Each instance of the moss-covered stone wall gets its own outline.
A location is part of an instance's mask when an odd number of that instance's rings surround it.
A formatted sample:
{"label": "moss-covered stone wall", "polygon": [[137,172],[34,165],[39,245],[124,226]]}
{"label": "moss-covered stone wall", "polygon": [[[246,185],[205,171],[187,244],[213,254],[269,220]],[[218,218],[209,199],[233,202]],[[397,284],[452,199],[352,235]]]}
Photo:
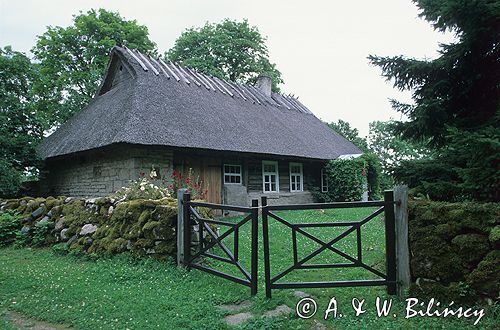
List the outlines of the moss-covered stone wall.
{"label": "moss-covered stone wall", "polygon": [[433,297],[445,301],[458,301],[469,303],[486,300],[490,303],[499,299],[500,273],[500,205],[496,203],[450,203],[423,201],[414,201],[409,203],[409,229],[412,284],[409,294],[429,298]]}
{"label": "moss-covered stone wall", "polygon": [[137,255],[148,255],[161,258],[175,255],[176,249],[176,240],[175,231],[177,219],[177,201],[171,197],[158,200],[139,200],[122,201],[107,197],[96,199],[84,199],[60,197],[36,198],[25,197],[25,198],[1,201],[1,210],[11,210],[16,212],[21,216],[18,241],[23,241],[28,244],[43,233],[42,244],[36,245],[51,245],[64,242],[68,248],[88,253],[94,253],[100,255],[109,255],[128,251]]}

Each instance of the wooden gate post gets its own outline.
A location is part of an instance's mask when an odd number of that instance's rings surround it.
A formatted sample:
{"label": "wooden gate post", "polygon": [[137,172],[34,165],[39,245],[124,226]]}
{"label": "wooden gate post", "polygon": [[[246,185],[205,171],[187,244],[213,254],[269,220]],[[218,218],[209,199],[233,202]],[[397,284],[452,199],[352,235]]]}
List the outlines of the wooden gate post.
{"label": "wooden gate post", "polygon": [[384,207],[385,223],[386,252],[386,263],[387,281],[391,282],[387,286],[387,293],[391,295],[395,295],[397,290],[396,289],[396,248],[395,235],[396,237],[395,227],[394,198],[393,191],[384,191],[384,200],[386,203]]}
{"label": "wooden gate post", "polygon": [[251,295],[253,296],[257,294],[258,284],[258,199],[252,199],[252,216],[251,223],[252,227],[251,250]]}
{"label": "wooden gate post", "polygon": [[177,262],[178,266],[184,265],[184,218],[183,197],[187,190],[188,189],[183,188],[178,190],[177,195],[177,203],[178,207],[177,224],[176,232],[177,236]]}
{"label": "wooden gate post", "polygon": [[396,186],[394,189],[394,198],[396,202],[395,209],[396,240],[396,246],[397,280],[398,284],[397,289],[397,294],[399,297],[403,297],[407,289],[409,289],[411,277],[410,273],[409,254],[408,220],[408,186]]}
{"label": "wooden gate post", "polygon": [[269,241],[268,230],[268,218],[267,199],[266,195],[261,197],[262,215],[263,239],[264,262],[265,268],[264,266],[265,276],[265,286],[266,298],[271,299],[271,288],[270,265]]}

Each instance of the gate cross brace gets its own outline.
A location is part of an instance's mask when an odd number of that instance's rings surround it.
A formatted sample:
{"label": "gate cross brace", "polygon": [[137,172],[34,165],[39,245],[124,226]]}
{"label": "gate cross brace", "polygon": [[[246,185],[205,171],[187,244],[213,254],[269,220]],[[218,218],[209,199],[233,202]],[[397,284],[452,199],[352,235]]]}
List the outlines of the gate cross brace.
{"label": "gate cross brace", "polygon": [[299,261],[294,261],[294,265],[288,268],[270,280],[275,282],[293,270],[301,267],[306,262],[322,252],[326,249],[338,254],[352,262],[357,266],[364,268],[373,273],[385,279],[386,275],[356,259],[331,246],[341,240],[355,230],[359,229],[363,225],[384,211],[384,207],[383,206],[367,217],[343,232],[327,243],[317,238],[298,227],[294,226],[284,219],[273,213],[270,212],[267,214],[287,226],[297,231],[303,235],[321,245],[322,246]]}
{"label": "gate cross brace", "polygon": [[[190,210],[197,220],[202,222],[205,229],[213,238],[215,242],[206,245],[189,260],[190,263],[200,256],[205,255],[212,257],[212,255],[204,253],[216,245],[217,245],[222,249],[229,258],[232,264],[234,264],[247,279],[251,281],[251,276],[241,265],[236,259],[235,257],[227,247],[222,241],[225,238],[235,231],[238,227],[246,223],[251,218],[251,214],[246,217],[240,222],[238,223],[223,234],[219,236],[204,222],[202,217],[198,213],[191,205]],[[202,239],[200,236],[200,242]]]}

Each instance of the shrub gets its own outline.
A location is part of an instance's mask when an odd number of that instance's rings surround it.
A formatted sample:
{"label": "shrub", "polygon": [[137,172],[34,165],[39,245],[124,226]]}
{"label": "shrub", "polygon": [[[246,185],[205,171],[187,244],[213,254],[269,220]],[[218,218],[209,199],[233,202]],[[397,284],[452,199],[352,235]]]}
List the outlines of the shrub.
{"label": "shrub", "polygon": [[65,243],[60,243],[52,246],[52,250],[55,255],[64,255],[68,254],[69,250],[69,248],[67,244]]}
{"label": "shrub", "polygon": [[345,201],[353,201],[360,200],[365,190],[368,190],[369,199],[374,200],[381,199],[380,189],[381,171],[380,160],[375,154],[367,153],[360,157],[351,159],[343,159],[331,160],[325,167],[328,183],[329,191],[325,193],[312,189],[312,191],[316,199],[322,202]]}
{"label": "shrub", "polygon": [[33,246],[39,247],[44,245],[46,241],[47,236],[49,232],[49,222],[46,220],[42,220],[38,222],[33,226],[33,234],[31,242]]}
{"label": "shrub", "polygon": [[13,212],[2,212],[0,215],[0,246],[8,245],[15,241],[16,237],[16,233],[19,229],[21,225],[21,217],[17,213]]}
{"label": "shrub", "polygon": [[191,194],[191,199],[195,199],[206,200],[208,193],[208,187],[205,187],[203,181],[201,181],[199,176],[194,177],[193,171],[190,167],[187,176],[183,176],[183,174],[176,171],[172,171],[171,177],[173,181],[172,185],[169,185],[169,188],[172,189],[172,195],[176,197],[177,190],[182,188],[186,188]]}
{"label": "shrub", "polygon": [[149,199],[154,200],[161,199],[166,197],[170,197],[171,192],[168,188],[159,187],[151,182],[147,178],[143,178],[131,182],[128,186],[121,189],[116,192],[115,195],[118,199],[130,200],[143,199]]}

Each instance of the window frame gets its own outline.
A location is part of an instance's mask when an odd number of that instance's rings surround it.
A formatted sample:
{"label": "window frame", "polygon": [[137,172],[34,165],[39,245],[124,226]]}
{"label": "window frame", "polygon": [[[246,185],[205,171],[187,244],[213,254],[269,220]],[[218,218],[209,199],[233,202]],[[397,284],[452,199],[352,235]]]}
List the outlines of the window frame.
{"label": "window frame", "polygon": [[326,172],[324,168],[322,168],[321,171],[321,192],[326,193],[329,191],[328,176],[327,178]]}
{"label": "window frame", "polygon": [[[279,182],[280,184],[279,174],[278,161],[263,160],[262,163],[262,189],[263,193],[279,193]],[[265,179],[265,175],[275,175],[276,180],[275,184],[276,188],[276,190],[272,190],[266,191],[265,187],[266,183]],[[265,172],[264,169],[265,165],[274,165],[275,167],[275,172]],[[272,181],[269,181],[269,188],[271,189],[272,185]]]}
{"label": "window frame", "polygon": [[[303,163],[291,162],[289,164],[289,181],[290,187],[289,185],[290,191],[291,192],[302,192],[304,191],[303,180]],[[294,191],[292,188],[292,176],[295,176],[296,178],[297,174],[300,178],[300,189],[296,189]],[[292,166],[299,166],[300,168],[300,173],[296,173],[295,171],[292,175]],[[295,183],[297,186],[297,181]]]}
{"label": "window frame", "polygon": [[[242,171],[242,166],[238,164],[223,164],[223,184],[226,185],[242,185],[243,178]],[[239,169],[239,173],[226,173],[226,166],[231,166],[240,168]],[[235,182],[226,182],[226,175],[240,178],[239,183]]]}

